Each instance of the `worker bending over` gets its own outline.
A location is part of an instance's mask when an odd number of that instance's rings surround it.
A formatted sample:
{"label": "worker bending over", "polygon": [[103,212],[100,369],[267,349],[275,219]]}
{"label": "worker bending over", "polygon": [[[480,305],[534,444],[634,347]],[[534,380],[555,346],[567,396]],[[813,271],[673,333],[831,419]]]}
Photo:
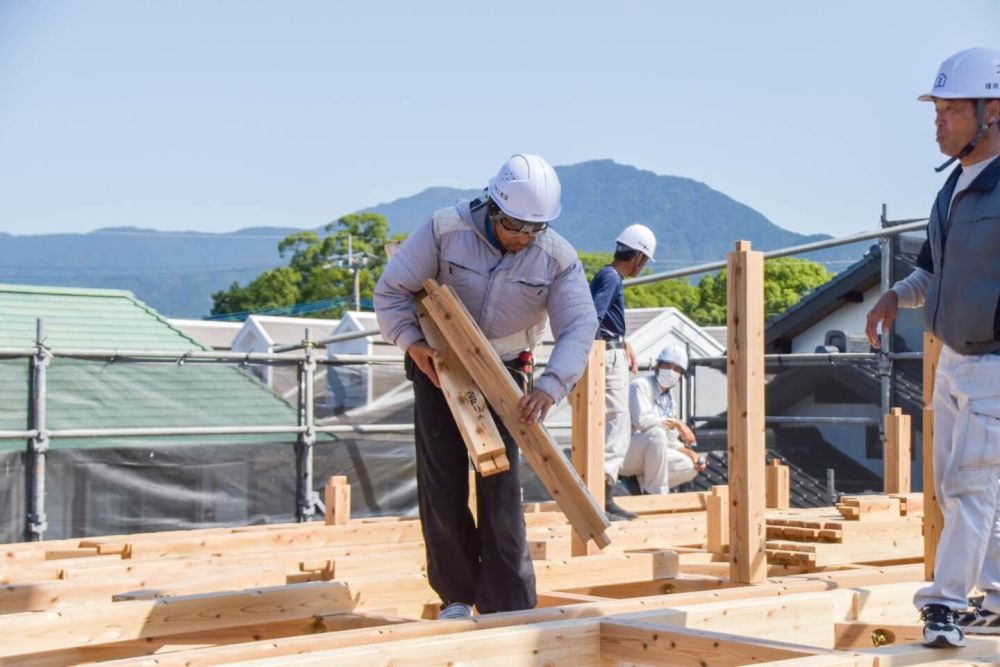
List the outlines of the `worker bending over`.
{"label": "worker bending over", "polygon": [[438,210],[399,247],[384,270],[373,295],[381,335],[405,351],[407,375],[413,381],[418,504],[426,552],[429,583],[442,599],[441,619],[469,617],[474,606],[481,613],[529,609],[536,605],[535,577],[526,539],[518,470],[519,450],[500,420],[497,425],[505,444],[510,471],[484,477],[476,473],[477,520],[468,508],[469,454],[440,387],[433,363],[437,352],[427,344],[415,314],[415,296],[429,277],[451,287],[525,390],[522,354],[531,349],[547,316],[556,342],[544,372],[518,403],[522,423],[542,421],[553,404],[563,398],[583,373],[598,323],[579,256],[571,245],[548,227],[561,211],[561,188],[555,170],[538,155],[516,154],[503,165],[481,197]]}

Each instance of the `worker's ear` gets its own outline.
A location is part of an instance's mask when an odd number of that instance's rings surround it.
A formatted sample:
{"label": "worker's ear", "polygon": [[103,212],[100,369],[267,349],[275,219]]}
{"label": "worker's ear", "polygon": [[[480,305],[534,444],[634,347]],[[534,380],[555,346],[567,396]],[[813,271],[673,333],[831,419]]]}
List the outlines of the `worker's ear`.
{"label": "worker's ear", "polygon": [[990,123],[1000,126],[1000,106],[1000,99],[992,99],[987,102],[984,121],[989,124]]}

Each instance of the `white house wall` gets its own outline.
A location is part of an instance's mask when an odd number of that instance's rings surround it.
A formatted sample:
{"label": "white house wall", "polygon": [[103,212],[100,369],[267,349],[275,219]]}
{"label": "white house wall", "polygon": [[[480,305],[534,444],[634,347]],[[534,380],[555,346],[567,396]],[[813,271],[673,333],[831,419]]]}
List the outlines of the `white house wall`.
{"label": "white house wall", "polygon": [[862,302],[856,303],[846,303],[838,309],[817,323],[794,338],[792,342],[792,353],[814,353],[817,347],[825,344],[827,331],[836,330],[842,331],[847,336],[864,334],[867,312],[879,297],[881,289],[877,286],[864,293]]}

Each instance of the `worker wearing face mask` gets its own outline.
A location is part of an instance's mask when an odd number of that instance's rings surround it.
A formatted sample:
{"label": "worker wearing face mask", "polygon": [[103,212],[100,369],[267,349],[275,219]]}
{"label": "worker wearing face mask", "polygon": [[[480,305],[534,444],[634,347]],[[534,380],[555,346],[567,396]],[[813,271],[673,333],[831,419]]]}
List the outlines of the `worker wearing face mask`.
{"label": "worker wearing face mask", "polygon": [[638,378],[630,383],[630,409],[633,434],[621,470],[621,475],[636,475],[642,492],[650,494],[668,493],[670,489],[693,479],[704,467],[703,459],[692,449],[696,444],[694,432],[678,418],[677,400],[679,381],[687,368],[688,356],[684,348],[677,345],[668,345],[658,354],[656,371],[651,375]]}

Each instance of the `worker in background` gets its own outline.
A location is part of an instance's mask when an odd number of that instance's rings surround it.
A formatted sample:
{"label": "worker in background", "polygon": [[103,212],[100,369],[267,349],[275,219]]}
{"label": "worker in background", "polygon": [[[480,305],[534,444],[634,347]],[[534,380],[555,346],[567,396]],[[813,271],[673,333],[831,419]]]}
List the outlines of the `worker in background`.
{"label": "worker in background", "polygon": [[642,493],[653,494],[669,493],[670,489],[691,480],[705,467],[703,458],[695,451],[696,443],[695,435],[688,425],[678,419],[678,404],[675,390],[688,365],[688,354],[683,347],[675,344],[664,347],[657,357],[657,365],[653,374],[635,379],[630,384],[631,437],[621,469],[622,475],[636,475]]}
{"label": "worker in background", "polygon": [[[945,520],[934,565],[934,581],[917,592],[914,600],[924,619],[924,645],[934,647],[965,646],[965,633],[1000,634],[1000,158],[1000,49],[974,48],[953,55],[941,65],[931,91],[918,99],[934,103],[937,144],[948,159],[938,172],[957,160],[960,164],[950,174],[931,209],[927,238],[917,258],[917,269],[882,295],[867,315],[867,334],[873,346],[879,348],[878,327],[884,332],[891,326],[900,307],[923,307],[924,327],[943,342],[933,392],[934,429],[933,458],[935,491]],[[968,593],[974,586],[985,595],[981,609],[968,610]]]}
{"label": "worker in background", "polygon": [[478,515],[475,522],[468,506],[469,453],[443,395],[433,362],[437,352],[427,344],[415,314],[415,296],[429,277],[451,287],[516,378],[524,381],[524,351],[530,349],[547,316],[556,342],[546,368],[519,402],[521,422],[532,423],[542,421],[553,404],[561,400],[584,372],[597,323],[581,262],[572,245],[548,227],[561,211],[561,187],[555,170],[538,155],[516,154],[503,165],[481,197],[438,210],[398,248],[379,279],[373,297],[381,335],[405,351],[407,375],[413,381],[418,504],[426,550],[428,581],[443,601],[440,618],[470,617],[473,606],[481,613],[528,609],[536,605],[535,578],[525,533],[518,468],[519,450],[500,420],[496,423],[505,442],[510,471],[485,477],[475,476]]}
{"label": "worker in background", "polygon": [[638,369],[637,361],[630,345],[626,340],[625,311],[623,283],[624,278],[638,275],[654,255],[656,243],[655,235],[649,228],[640,224],[632,224],[625,228],[616,239],[616,248],[612,263],[599,270],[591,280],[590,287],[599,323],[596,340],[603,340],[606,346],[605,357],[605,511],[610,521],[633,519],[638,515],[619,506],[614,500],[613,493],[629,441],[628,389],[630,372],[635,373]]}

